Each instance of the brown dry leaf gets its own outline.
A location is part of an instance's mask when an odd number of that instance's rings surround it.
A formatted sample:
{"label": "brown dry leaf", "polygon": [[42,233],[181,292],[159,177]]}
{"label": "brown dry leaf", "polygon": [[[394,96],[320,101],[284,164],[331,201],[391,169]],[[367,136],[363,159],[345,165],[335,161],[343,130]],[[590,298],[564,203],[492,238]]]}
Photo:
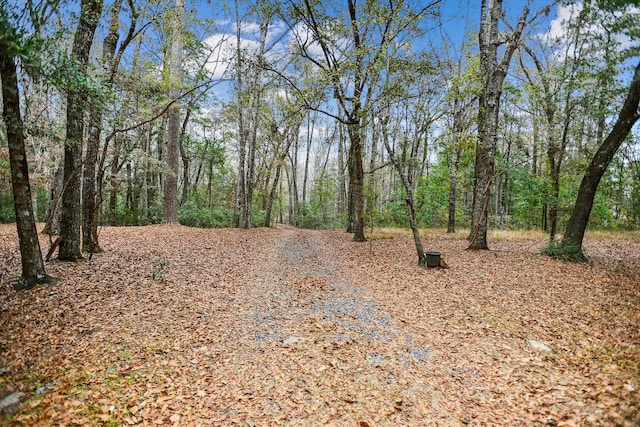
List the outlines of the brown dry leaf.
{"label": "brown dry leaf", "polygon": [[[587,239],[585,245],[593,264],[572,264],[547,258],[537,252],[546,242],[512,238],[494,242],[492,252],[466,252],[466,242],[433,230],[427,235],[429,246],[446,254],[449,270],[417,268],[412,241],[404,236],[356,244],[344,232],[299,230],[291,228],[240,230],[202,230],[179,226],[103,228],[99,237],[106,252],[77,263],[48,262],[47,271],[61,279],[56,287],[41,287],[19,294],[12,292],[8,278],[18,276],[20,265],[15,225],[0,225],[0,260],[6,273],[0,279],[0,397],[17,390],[32,398],[13,415],[0,415],[0,424],[57,425],[121,422],[125,425],[195,425],[205,420],[215,425],[389,425],[605,425],[634,426],[640,424],[639,370],[640,360],[640,242],[636,239]],[[531,347],[532,341],[546,345],[550,352]]]}

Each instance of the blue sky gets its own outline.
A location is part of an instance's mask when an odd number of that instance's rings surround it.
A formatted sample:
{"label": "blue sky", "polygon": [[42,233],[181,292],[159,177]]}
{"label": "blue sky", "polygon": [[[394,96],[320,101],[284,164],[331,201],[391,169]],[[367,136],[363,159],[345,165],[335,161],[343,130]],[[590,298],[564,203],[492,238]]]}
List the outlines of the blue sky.
{"label": "blue sky", "polygon": [[[428,31],[423,40],[414,40],[414,44],[418,50],[426,43],[442,43],[443,38],[447,40],[452,44],[450,52],[459,51],[464,40],[474,48],[477,46],[477,36],[480,8],[480,0],[442,0],[439,5],[440,17],[436,20],[429,18],[424,25]],[[221,59],[223,63],[231,60],[236,41],[235,36],[236,27],[234,17],[229,15],[231,11],[216,7],[218,3],[206,0],[195,0],[187,3],[187,8],[193,8],[200,19],[212,19],[218,25],[217,32],[212,34],[202,34],[203,39],[210,47],[219,46],[217,57]],[[259,35],[257,25],[248,17],[244,20],[242,33],[243,45],[248,48],[257,46]],[[506,1],[504,7],[507,20],[515,25],[523,9],[525,1]],[[548,31],[555,16],[557,8],[554,8],[549,16],[540,20],[536,27],[527,29],[536,33],[544,33]],[[275,21],[270,33],[275,38],[287,30],[283,22]],[[533,14],[549,2],[540,0],[535,0],[530,7]],[[222,77],[226,66],[219,63],[213,76]],[[345,0],[337,0],[339,5],[346,4]],[[220,95],[224,95],[225,89],[219,88]]]}

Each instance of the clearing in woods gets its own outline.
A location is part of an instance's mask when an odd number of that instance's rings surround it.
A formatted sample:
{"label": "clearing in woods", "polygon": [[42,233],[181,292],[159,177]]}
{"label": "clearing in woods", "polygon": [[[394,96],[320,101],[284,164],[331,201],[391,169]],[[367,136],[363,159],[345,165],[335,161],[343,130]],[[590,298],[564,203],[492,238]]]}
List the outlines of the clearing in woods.
{"label": "clearing in woods", "polygon": [[355,244],[345,232],[303,230],[282,226],[274,229],[206,230],[175,226],[103,228],[99,239],[106,252],[77,263],[48,262],[47,271],[60,279],[57,285],[15,294],[10,285],[21,272],[14,224],[0,225],[0,375],[1,425],[312,425],[381,426],[410,425],[639,425],[640,419],[640,237],[636,234],[616,236],[588,236],[585,247],[593,262],[576,264],[555,260],[538,254],[546,239],[542,234],[506,233],[493,235],[492,251],[468,252],[463,236],[430,231],[424,241],[426,249],[442,251],[450,269],[420,269],[409,234],[379,230],[373,241]]}

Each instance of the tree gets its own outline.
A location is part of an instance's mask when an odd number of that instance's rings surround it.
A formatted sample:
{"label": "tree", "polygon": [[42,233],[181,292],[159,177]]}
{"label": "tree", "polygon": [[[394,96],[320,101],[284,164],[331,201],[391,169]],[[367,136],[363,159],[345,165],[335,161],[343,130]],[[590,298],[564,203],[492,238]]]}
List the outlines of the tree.
{"label": "tree", "polygon": [[170,62],[170,84],[169,97],[173,102],[168,111],[168,134],[167,155],[166,159],[169,170],[165,178],[164,187],[163,224],[178,224],[178,189],[179,155],[181,127],[180,114],[180,102],[179,102],[182,73],[182,60],[184,13],[185,7],[184,0],[175,0],[173,9],[174,13],[172,21],[172,40]]}
{"label": "tree", "polygon": [[413,234],[415,244],[418,257],[418,265],[422,267],[426,266],[426,258],[419,232],[416,216],[414,198],[415,186],[413,174],[411,169],[405,173],[403,166],[389,143],[389,134],[387,126],[389,119],[387,116],[382,119],[382,136],[384,144],[390,159],[401,179],[406,193],[406,198],[407,212],[411,229]]}
{"label": "tree", "polygon": [[373,109],[375,88],[380,81],[381,71],[388,60],[388,52],[401,34],[406,34],[413,29],[421,16],[436,5],[438,1],[431,2],[416,12],[407,5],[393,1],[386,3],[372,1],[361,4],[354,0],[346,0],[346,18],[342,17],[336,8],[306,0],[301,6],[293,5],[293,16],[303,24],[302,29],[298,28],[294,32],[294,41],[297,49],[304,59],[312,63],[321,75],[319,84],[325,85],[324,90],[331,93],[337,103],[338,114],[325,110],[321,111],[345,125],[349,143],[347,151],[347,166],[349,181],[349,218],[348,231],[354,233],[354,241],[365,241],[364,226],[364,178],[363,157],[368,116]]}
{"label": "tree", "polygon": [[[98,223],[97,216],[99,205],[96,192],[97,183],[96,168],[103,123],[103,106],[94,101],[90,106],[90,113],[87,146],[83,169],[82,186],[82,242],[83,250],[93,252],[101,250],[98,241],[97,227]],[[129,9],[131,13],[131,20],[129,29],[116,54],[116,49],[119,36],[119,19],[122,6],[122,0],[115,0],[111,7],[111,19],[108,32],[103,41],[102,48],[103,75],[105,89],[112,90],[120,61],[125,50],[136,35],[137,11],[133,0],[127,0]]]}
{"label": "tree", "polygon": [[263,79],[267,61],[266,54],[275,47],[282,37],[270,37],[269,31],[278,10],[278,5],[268,1],[259,1],[250,7],[249,13],[257,17],[259,30],[259,39],[255,48],[249,49],[242,37],[243,19],[240,14],[240,0],[235,0],[236,26],[235,66],[236,80],[237,114],[238,168],[233,223],[234,227],[250,228],[252,224],[253,202],[254,192],[258,178],[256,170],[256,157],[258,153],[258,139],[260,127],[260,112],[264,103],[263,98],[266,84]]}
{"label": "tree", "polygon": [[[448,147],[449,157],[449,187],[447,233],[454,233],[456,228],[456,215],[458,195],[458,170],[463,152],[473,147],[470,126],[472,122],[472,107],[477,99],[476,93],[478,89],[479,78],[477,56],[471,60],[464,47],[465,54],[456,59],[452,67],[453,76],[452,84],[447,97],[451,119],[451,142]],[[465,60],[469,63],[463,68]],[[449,50],[445,43],[445,51]]]}
{"label": "tree", "polygon": [[[84,131],[84,116],[87,104],[87,90],[81,83],[78,87],[69,87],[67,99],[67,127],[64,151],[64,170],[62,204],[62,215],[60,228],[61,236],[58,260],[74,261],[82,258],[80,240],[81,218],[81,189],[82,181],[81,177],[82,143]],[[81,5],[80,17],[73,42],[71,60],[81,80],[86,73],[90,50],[102,10],[102,0],[82,0]]]}
{"label": "tree", "polygon": [[640,101],[640,61],[635,69],[634,75],[629,87],[627,95],[614,126],[597,150],[585,172],[571,216],[569,220],[561,243],[563,252],[579,258],[584,258],[582,244],[598,186],[614,155],[631,130],[633,126],[640,117],[638,109]]}
{"label": "tree", "polygon": [[11,24],[4,4],[0,4],[0,24],[4,29],[5,33],[0,37],[0,78],[2,82],[3,118],[6,128],[10,160],[11,178],[22,267],[22,274],[17,289],[29,289],[37,284],[46,283],[54,283],[54,279],[46,273],[36,228],[32,202],[27,160],[25,145],[23,124],[20,111],[20,100],[16,65],[15,59],[19,52],[18,34]]}
{"label": "tree", "polygon": [[[488,1],[482,0],[479,37],[480,68],[482,79],[482,88],[479,96],[478,125],[478,139],[476,147],[476,156],[472,216],[469,249],[488,249],[487,236],[490,193],[490,189],[495,173],[495,161],[497,146],[497,133],[499,120],[500,102],[505,78],[513,55],[519,45],[524,28],[541,14],[546,14],[549,10],[548,6],[542,9],[528,21],[530,0],[528,1],[522,11],[515,29],[510,27],[507,21],[503,21],[509,28],[508,34],[500,34],[499,23],[504,17],[501,0]],[[504,44],[502,58],[498,57],[499,47]]]}
{"label": "tree", "polygon": [[275,121],[272,125],[272,134],[271,138],[275,145],[275,158],[273,162],[275,165],[275,174],[266,204],[264,227],[271,227],[271,217],[276,191],[280,181],[281,171],[290,148],[295,139],[292,131],[298,131],[300,120],[296,121],[290,119],[284,123],[285,127],[283,131],[280,131]]}

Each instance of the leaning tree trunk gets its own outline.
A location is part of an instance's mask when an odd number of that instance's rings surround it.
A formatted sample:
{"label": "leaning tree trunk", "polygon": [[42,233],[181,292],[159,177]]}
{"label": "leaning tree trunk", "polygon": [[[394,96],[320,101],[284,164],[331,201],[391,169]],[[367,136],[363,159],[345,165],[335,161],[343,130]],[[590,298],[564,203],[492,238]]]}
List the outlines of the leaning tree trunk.
{"label": "leaning tree trunk", "polygon": [[392,163],[401,179],[406,192],[406,202],[409,221],[413,236],[418,258],[418,265],[422,267],[426,267],[426,255],[424,251],[421,239],[415,210],[414,199],[413,197],[415,188],[411,179],[412,174],[411,165],[406,172],[396,156],[389,143],[389,139],[386,120],[383,124],[383,142],[391,162]]}
{"label": "leaning tree trunk", "polygon": [[14,203],[22,266],[22,272],[21,279],[16,287],[18,289],[28,289],[39,283],[52,282],[52,278],[46,274],[37,233],[31,198],[31,191],[29,181],[28,168],[22,122],[20,112],[20,106],[17,73],[14,57],[10,53],[11,46],[7,46],[6,39],[0,37],[0,77],[2,82],[3,118],[6,128]]}
{"label": "leaning tree trunk", "polygon": [[640,101],[640,62],[636,67],[634,77],[629,89],[627,96],[614,127],[598,149],[586,171],[581,183],[578,195],[561,244],[567,252],[584,259],[582,245],[594,199],[600,181],[617,150],[625,139],[640,116],[638,109]]}
{"label": "leaning tree trunk", "polygon": [[[64,154],[64,173],[62,203],[61,234],[61,240],[58,257],[59,260],[73,261],[82,258],[80,242],[80,231],[82,219],[81,210],[81,193],[82,177],[81,173],[82,145],[87,92],[83,90],[71,89],[68,94],[67,107],[67,127]],[[72,48],[72,56],[80,65],[78,72],[86,72],[91,47],[102,9],[102,0],[82,0],[80,17]]]}

